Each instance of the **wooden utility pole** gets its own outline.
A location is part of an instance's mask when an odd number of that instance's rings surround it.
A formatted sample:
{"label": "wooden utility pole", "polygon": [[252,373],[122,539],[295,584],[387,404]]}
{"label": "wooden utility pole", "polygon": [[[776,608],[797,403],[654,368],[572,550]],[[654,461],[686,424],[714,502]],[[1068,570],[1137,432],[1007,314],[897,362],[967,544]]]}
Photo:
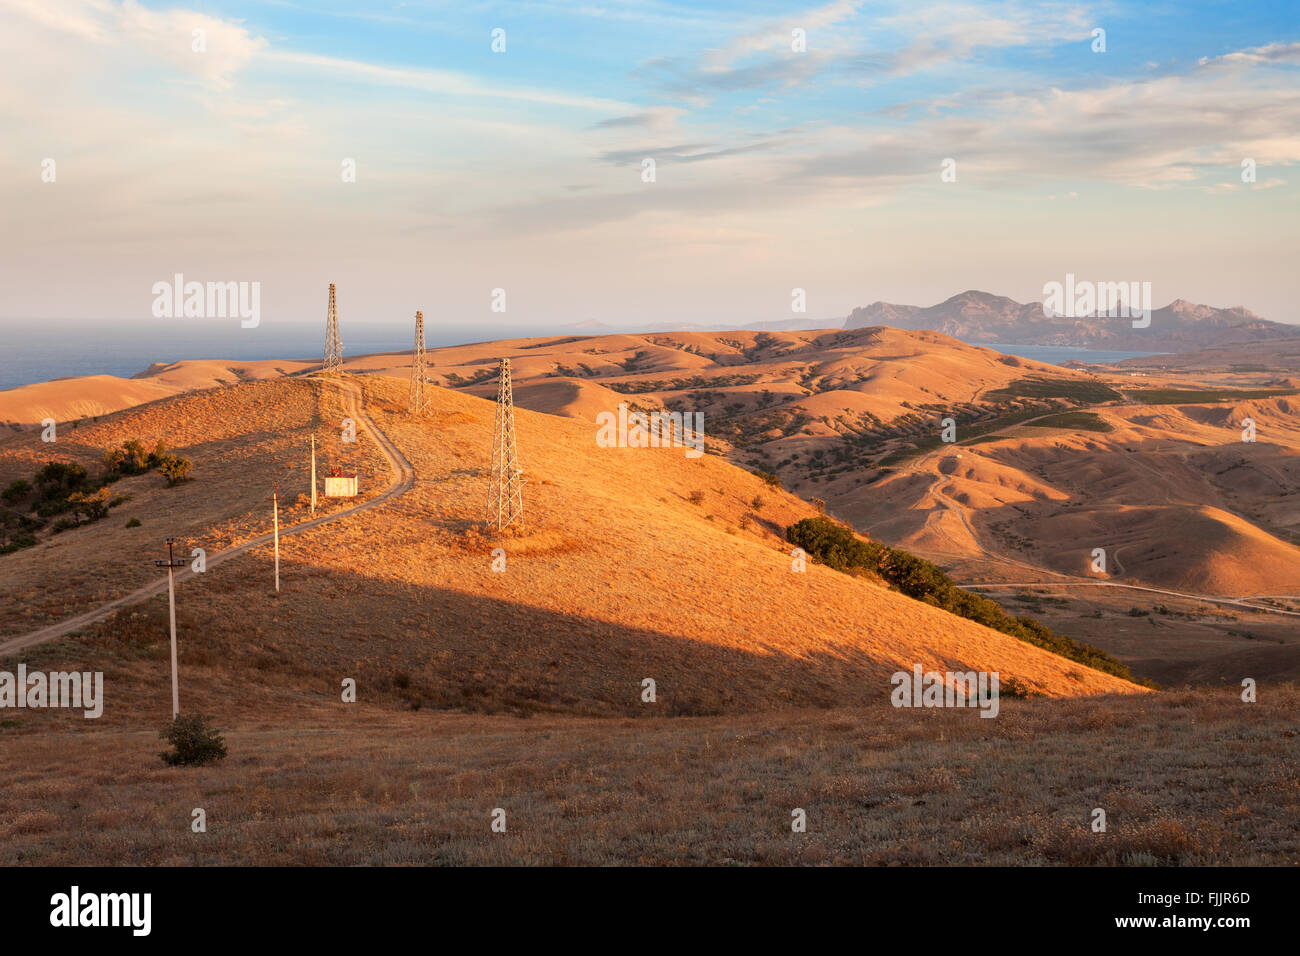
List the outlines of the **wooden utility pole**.
{"label": "wooden utility pole", "polygon": [[311,437],[311,513],[314,514],[317,502],[317,487],[316,464],[316,458],[314,440],[314,432]]}
{"label": "wooden utility pole", "polygon": [[175,538],[169,537],[166,541],[170,555],[166,561],[157,560],[153,563],[157,566],[166,566],[168,570],[168,586],[170,621],[171,664],[173,720],[179,715],[178,672],[178,660],[174,582],[174,569],[185,565],[185,561],[176,561],[173,552]]}
{"label": "wooden utility pole", "polygon": [[273,525],[275,577],[275,587],[277,594],[280,590],[279,559],[278,526],[278,488],[273,490]]}

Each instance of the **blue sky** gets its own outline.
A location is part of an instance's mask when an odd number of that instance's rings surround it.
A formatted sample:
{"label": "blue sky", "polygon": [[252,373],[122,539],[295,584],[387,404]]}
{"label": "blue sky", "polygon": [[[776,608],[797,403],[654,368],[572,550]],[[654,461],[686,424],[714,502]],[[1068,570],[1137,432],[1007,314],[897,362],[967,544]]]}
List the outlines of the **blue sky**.
{"label": "blue sky", "polygon": [[[1295,281],[1300,143],[1300,31],[1294,3],[511,3],[157,2],[0,0],[8,29],[0,40],[0,178],[10,226],[3,237],[1,318],[148,319],[152,283],[169,277],[262,282],[264,311],[283,321],[319,321],[325,284],[333,280],[358,321],[398,321],[420,308],[434,321],[548,327],[563,323],[755,322],[791,317],[791,289],[806,289],[809,317],[837,317],[877,299],[927,305],[970,287],[1030,300],[1067,272],[1101,281],[1151,281],[1158,306],[1175,298],[1245,307],[1280,321],[1300,321]],[[508,290],[508,317],[489,312],[492,289]],[[57,181],[41,181],[43,160],[56,160]],[[942,160],[955,159],[956,181],[941,181]],[[1256,162],[1255,182],[1241,182],[1241,161]],[[495,28],[505,30],[505,52],[490,49]],[[341,165],[355,160],[356,182],[343,182]],[[806,31],[806,50],[791,49],[794,29]],[[1105,52],[1093,51],[1095,28],[1105,29]],[[644,160],[655,160],[655,181],[643,181]]]}

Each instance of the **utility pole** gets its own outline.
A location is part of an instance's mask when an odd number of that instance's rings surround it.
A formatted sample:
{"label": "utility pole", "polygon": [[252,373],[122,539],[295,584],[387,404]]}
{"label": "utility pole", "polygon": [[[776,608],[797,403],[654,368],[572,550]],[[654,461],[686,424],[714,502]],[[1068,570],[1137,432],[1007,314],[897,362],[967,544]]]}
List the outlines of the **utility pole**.
{"label": "utility pole", "polygon": [[173,716],[174,721],[179,714],[179,706],[176,619],[174,589],[174,569],[185,565],[185,561],[175,561],[173,550],[175,538],[169,536],[166,541],[170,555],[166,561],[157,560],[153,561],[156,566],[168,568],[168,587],[170,619],[171,665]]}
{"label": "utility pole", "polygon": [[322,367],[322,371],[326,373],[342,373],[343,350],[339,333],[335,286],[332,282],[329,287],[329,303],[328,308],[325,349]]}
{"label": "utility pole", "polygon": [[512,385],[509,358],[502,358],[499,371],[499,385],[496,412],[487,513],[487,521],[500,531],[519,519],[522,525],[523,506],[522,501],[522,470],[518,465],[514,423]]}
{"label": "utility pole", "polygon": [[424,325],[422,311],[416,311],[415,335],[409,401],[409,410],[414,414],[421,414],[425,409],[427,402],[425,385],[427,376],[426,366]]}
{"label": "utility pole", "polygon": [[275,576],[275,587],[277,594],[280,590],[279,557],[278,516],[278,486],[273,491],[273,522],[274,554]]}
{"label": "utility pole", "polygon": [[314,514],[317,502],[317,487],[316,464],[316,458],[314,440],[314,433],[312,433],[311,439],[311,513]]}

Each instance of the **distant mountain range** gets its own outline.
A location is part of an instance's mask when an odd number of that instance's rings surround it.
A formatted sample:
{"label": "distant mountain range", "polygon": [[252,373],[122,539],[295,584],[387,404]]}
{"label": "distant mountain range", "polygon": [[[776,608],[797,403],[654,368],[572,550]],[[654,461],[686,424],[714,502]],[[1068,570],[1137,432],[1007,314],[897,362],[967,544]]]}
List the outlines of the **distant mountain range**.
{"label": "distant mountain range", "polygon": [[1300,327],[1266,320],[1241,307],[1219,308],[1178,300],[1152,311],[1149,328],[1134,328],[1130,317],[1091,316],[1080,318],[1044,314],[1043,303],[1020,303],[1008,298],[971,289],[936,305],[925,307],[878,302],[853,310],[843,327],[851,329],[884,325],[906,330],[935,330],[973,344],[989,343],[1160,352],[1186,351],[1228,344],[1300,337]]}

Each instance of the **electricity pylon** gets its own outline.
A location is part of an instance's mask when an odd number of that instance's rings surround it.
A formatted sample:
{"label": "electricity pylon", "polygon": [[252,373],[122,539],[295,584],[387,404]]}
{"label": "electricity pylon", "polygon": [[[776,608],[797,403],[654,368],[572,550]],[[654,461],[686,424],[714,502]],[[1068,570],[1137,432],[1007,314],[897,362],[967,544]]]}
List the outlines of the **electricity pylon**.
{"label": "electricity pylon", "polygon": [[426,384],[427,377],[423,315],[421,311],[416,311],[416,319],[413,358],[409,398],[409,410],[414,414],[422,414],[427,405]]}
{"label": "electricity pylon", "polygon": [[522,486],[524,482],[517,458],[510,363],[509,358],[503,358],[500,365],[499,380],[487,513],[488,522],[500,531],[518,519],[522,525]]}
{"label": "electricity pylon", "polygon": [[339,333],[335,286],[332,282],[329,287],[329,300],[327,320],[325,349],[322,370],[327,373],[342,372],[343,348]]}

